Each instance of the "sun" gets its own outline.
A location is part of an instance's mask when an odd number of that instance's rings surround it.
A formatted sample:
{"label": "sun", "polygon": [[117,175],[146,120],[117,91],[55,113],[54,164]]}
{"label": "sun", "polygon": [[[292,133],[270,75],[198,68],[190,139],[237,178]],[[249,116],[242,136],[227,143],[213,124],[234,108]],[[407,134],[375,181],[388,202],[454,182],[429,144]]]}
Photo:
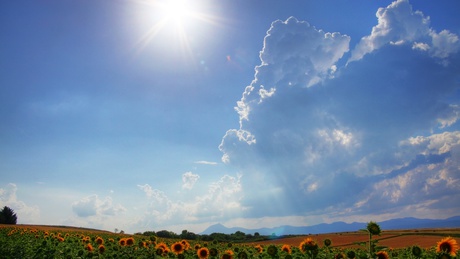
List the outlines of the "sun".
{"label": "sun", "polygon": [[[147,23],[147,28],[142,36],[139,40],[140,49],[144,49],[148,44],[154,40],[169,40],[175,42],[179,42],[186,52],[189,47],[189,35],[197,35],[198,32],[203,32],[205,27],[208,28],[210,24],[216,25],[218,18],[206,12],[207,7],[204,1],[190,0],[131,0],[136,3],[140,3],[142,7],[142,13],[147,14],[144,19]],[[157,38],[158,34],[162,36]]]}
{"label": "sun", "polygon": [[187,0],[165,0],[160,3],[159,2],[160,13],[163,18],[169,22],[173,22],[179,25],[183,22],[188,18],[192,17],[194,13],[194,11],[192,7]]}

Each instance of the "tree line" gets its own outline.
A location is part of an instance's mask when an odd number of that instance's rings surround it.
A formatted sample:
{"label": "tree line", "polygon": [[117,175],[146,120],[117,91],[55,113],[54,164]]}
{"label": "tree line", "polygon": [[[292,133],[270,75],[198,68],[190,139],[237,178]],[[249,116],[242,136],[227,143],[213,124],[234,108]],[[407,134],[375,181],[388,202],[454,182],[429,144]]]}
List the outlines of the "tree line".
{"label": "tree line", "polygon": [[230,242],[253,242],[260,241],[277,238],[282,238],[273,234],[268,236],[260,235],[257,231],[253,234],[247,234],[241,231],[237,231],[231,234],[220,233],[204,234],[198,234],[185,230],[183,230],[179,235],[174,232],[166,230],[161,230],[156,232],[154,231],[146,231],[142,233],[135,233],[147,236],[155,236],[163,238],[173,238],[191,240],[209,241]]}

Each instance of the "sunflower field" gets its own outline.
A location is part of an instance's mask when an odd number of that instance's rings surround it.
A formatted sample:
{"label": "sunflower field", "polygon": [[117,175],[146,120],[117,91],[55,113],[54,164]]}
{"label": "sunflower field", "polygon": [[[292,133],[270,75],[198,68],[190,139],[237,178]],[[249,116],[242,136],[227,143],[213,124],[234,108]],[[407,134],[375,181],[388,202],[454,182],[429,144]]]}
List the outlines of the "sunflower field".
{"label": "sunflower field", "polygon": [[215,258],[229,259],[234,258],[308,258],[312,259],[329,258],[376,258],[380,259],[393,258],[438,258],[442,259],[457,258],[458,243],[453,237],[442,238],[430,248],[422,248],[416,245],[400,249],[391,249],[380,247],[373,241],[372,236],[380,231],[377,226],[370,224],[369,229],[369,241],[360,248],[341,248],[333,246],[333,240],[327,239],[320,243],[311,237],[307,237],[296,246],[286,244],[282,245],[271,244],[267,245],[242,243],[222,242],[215,241],[207,242],[196,240],[164,239],[153,236],[116,234],[117,233],[67,230],[49,230],[23,227],[5,226],[0,227],[0,258],[4,259],[29,258],[192,258],[196,259]]}

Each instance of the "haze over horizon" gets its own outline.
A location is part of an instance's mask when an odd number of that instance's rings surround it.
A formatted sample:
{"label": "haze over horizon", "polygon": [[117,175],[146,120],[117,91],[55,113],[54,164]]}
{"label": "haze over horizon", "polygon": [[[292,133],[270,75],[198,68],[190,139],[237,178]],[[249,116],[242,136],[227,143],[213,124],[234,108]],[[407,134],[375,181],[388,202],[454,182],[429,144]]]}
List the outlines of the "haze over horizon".
{"label": "haze over horizon", "polygon": [[216,223],[231,227],[258,228],[286,225],[308,226],[320,223],[380,221],[405,217],[440,219],[460,215],[460,55],[460,3],[456,0],[424,1],[420,0],[372,1],[313,0],[269,1],[192,0],[38,1],[5,1],[0,9],[0,128],[0,207],[9,206],[17,212],[19,224],[69,225],[110,230],[118,229],[130,233],[165,229],[179,233],[184,229],[197,233]]}

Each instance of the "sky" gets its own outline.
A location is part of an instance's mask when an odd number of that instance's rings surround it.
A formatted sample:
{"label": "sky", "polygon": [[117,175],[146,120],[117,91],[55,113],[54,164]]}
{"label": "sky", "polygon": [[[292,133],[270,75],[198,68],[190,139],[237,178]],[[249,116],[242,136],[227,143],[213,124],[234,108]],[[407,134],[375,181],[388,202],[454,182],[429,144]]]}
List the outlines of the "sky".
{"label": "sky", "polygon": [[305,226],[338,221],[365,222],[407,217],[440,219],[460,215],[460,26],[458,0],[427,1],[423,0],[372,1],[366,0],[117,0],[111,1],[95,0],[18,0],[0,2],[0,207],[9,206],[18,214],[18,224],[65,225],[124,231],[128,233],[167,230],[179,233],[183,230],[199,233],[217,222],[229,227],[261,228],[286,225]]}

